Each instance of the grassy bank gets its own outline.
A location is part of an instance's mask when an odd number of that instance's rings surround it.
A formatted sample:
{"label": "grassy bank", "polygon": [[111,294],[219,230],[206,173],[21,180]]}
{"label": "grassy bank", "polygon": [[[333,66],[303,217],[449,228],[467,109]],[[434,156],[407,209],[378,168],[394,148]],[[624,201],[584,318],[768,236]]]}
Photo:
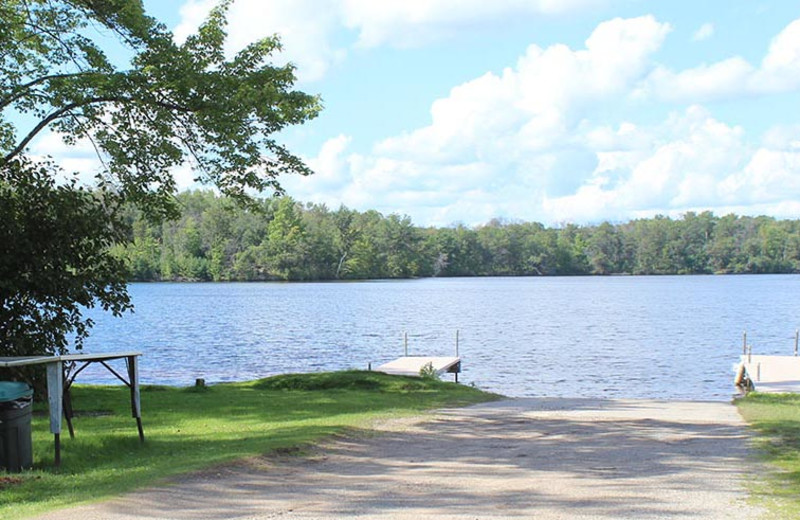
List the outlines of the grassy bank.
{"label": "grassy bank", "polygon": [[759,484],[755,492],[779,518],[800,518],[800,395],[790,394],[762,394],[754,393],[737,401],[740,412],[748,423],[758,432],[757,445],[766,461],[776,470],[763,485]]}
{"label": "grassy bank", "polygon": [[466,386],[426,379],[389,376],[373,372],[339,372],[331,373],[280,376],[253,382],[215,385],[206,389],[145,386],[142,390],[143,423],[147,440],[143,446],[139,443],[134,420],[130,416],[127,388],[116,386],[76,386],[73,393],[76,439],[62,438],[62,467],[54,469],[52,440],[46,415],[37,413],[33,419],[34,471],[22,473],[18,479],[0,481],[0,519],[23,517],[46,510],[110,496],[178,474],[204,468],[233,460],[306,445],[334,434],[366,428],[377,418],[415,413],[436,407],[465,405],[490,400],[497,397]]}

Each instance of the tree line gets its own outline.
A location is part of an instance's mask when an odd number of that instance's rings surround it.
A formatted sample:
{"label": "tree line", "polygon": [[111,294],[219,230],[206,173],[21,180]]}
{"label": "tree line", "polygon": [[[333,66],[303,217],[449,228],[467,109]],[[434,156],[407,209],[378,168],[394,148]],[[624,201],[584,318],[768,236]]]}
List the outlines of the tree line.
{"label": "tree line", "polygon": [[661,216],[615,224],[546,226],[539,223],[495,220],[474,228],[461,225],[440,228],[415,226],[408,216],[385,215],[373,210],[360,212],[343,206],[333,210],[322,204],[303,204],[289,197],[262,198],[247,208],[207,190],[180,193],[176,198],[182,211],[179,219],[152,224],[138,209],[127,209],[130,234],[127,244],[116,245],[113,252],[127,267],[130,281],[210,281],[319,280],[432,277],[437,276],[487,276],[754,273],[800,273],[800,220],[780,220],[764,216],[755,217],[688,212],[678,219]]}

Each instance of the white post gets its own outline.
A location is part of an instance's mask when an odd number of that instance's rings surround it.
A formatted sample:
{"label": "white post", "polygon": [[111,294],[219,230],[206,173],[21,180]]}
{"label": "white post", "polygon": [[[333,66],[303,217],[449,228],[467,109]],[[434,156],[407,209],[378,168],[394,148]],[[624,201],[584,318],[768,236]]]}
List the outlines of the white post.
{"label": "white post", "polygon": [[798,343],[800,339],[800,329],[799,329],[797,330],[796,331],[795,337],[794,352],[794,356],[798,356]]}
{"label": "white post", "polygon": [[456,332],[455,349],[455,353],[456,357],[459,357],[459,331],[457,328]]}
{"label": "white post", "polygon": [[746,355],[747,353],[747,334],[745,330],[743,333],[743,355]]}
{"label": "white post", "polygon": [[63,407],[63,370],[61,361],[47,363],[46,369],[47,373],[48,403],[49,407],[50,423],[50,431],[54,434],[61,434]]}
{"label": "white post", "polygon": [[54,463],[56,466],[60,466],[61,459],[60,452],[60,435],[62,427],[63,403],[63,362],[56,357],[56,361],[50,362],[46,364],[48,396],[48,402],[50,421],[50,430],[54,437],[55,452]]}
{"label": "white post", "polygon": [[404,332],[404,356],[407,357],[408,357],[408,336],[407,332]]}

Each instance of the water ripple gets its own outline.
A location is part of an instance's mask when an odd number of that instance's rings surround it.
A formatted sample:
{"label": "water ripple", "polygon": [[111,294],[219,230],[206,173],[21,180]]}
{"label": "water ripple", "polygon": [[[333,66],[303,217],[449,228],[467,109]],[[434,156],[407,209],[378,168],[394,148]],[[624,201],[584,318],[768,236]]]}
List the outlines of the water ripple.
{"label": "water ripple", "polygon": [[[727,399],[732,395],[730,368],[741,350],[741,331],[746,330],[756,353],[791,354],[800,311],[800,275],[748,276],[525,278],[441,279],[347,283],[131,284],[130,289],[137,311],[119,320],[98,312],[90,313],[97,323],[85,352],[141,350],[142,383],[189,385],[199,376],[211,382],[253,379],[281,373],[361,368],[386,362],[403,353],[403,331],[407,331],[410,354],[453,355],[456,329],[460,330],[460,353],[464,360],[460,381],[512,396],[594,396],[642,398]],[[116,382],[101,370],[87,371],[81,382]]]}

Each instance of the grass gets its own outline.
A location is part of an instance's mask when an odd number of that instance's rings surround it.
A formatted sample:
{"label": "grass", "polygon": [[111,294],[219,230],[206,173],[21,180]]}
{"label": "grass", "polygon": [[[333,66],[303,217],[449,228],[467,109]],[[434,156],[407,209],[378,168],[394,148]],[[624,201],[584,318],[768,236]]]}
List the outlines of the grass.
{"label": "grass", "polygon": [[412,414],[438,407],[467,405],[499,397],[467,386],[427,379],[393,376],[372,372],[347,371],[343,372],[280,376],[251,382],[216,385],[204,388],[143,387],[141,393],[146,444],[139,444],[135,421],[130,417],[128,388],[117,386],[77,386],[73,389],[75,439],[62,434],[62,465],[58,469],[53,466],[53,441],[46,413],[35,413],[32,426],[35,469],[0,480],[0,519],[21,518],[52,509],[109,497],[139,487],[163,482],[169,477],[240,459],[277,451],[290,452],[333,435],[369,428],[370,422],[382,417]]}
{"label": "grass", "polygon": [[767,394],[751,393],[747,397],[737,401],[738,408],[744,418],[758,434],[757,445],[766,461],[777,470],[762,484],[756,484],[753,490],[756,496],[762,499],[770,511],[778,518],[800,518],[800,394]]}

